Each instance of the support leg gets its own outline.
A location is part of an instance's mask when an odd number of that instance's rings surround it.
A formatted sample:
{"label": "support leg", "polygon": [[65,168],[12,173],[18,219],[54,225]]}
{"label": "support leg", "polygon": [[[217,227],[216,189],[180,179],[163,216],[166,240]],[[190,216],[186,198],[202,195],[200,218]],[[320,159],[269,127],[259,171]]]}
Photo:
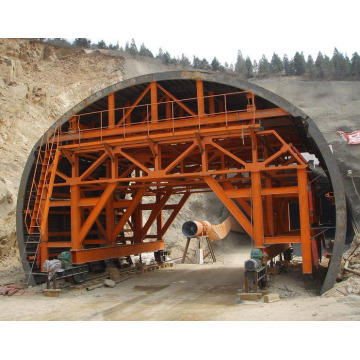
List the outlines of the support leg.
{"label": "support leg", "polygon": [[182,262],[180,263],[184,264],[185,260],[188,250],[190,242],[191,239],[189,238],[187,238],[187,242],[185,248],[182,260]]}

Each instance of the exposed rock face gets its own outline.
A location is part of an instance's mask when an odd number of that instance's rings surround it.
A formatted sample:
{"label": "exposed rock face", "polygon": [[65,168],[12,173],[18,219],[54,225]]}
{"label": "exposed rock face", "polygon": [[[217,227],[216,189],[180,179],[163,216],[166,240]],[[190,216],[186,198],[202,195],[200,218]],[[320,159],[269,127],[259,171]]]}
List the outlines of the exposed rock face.
{"label": "exposed rock face", "polygon": [[92,94],[124,79],[126,74],[130,77],[163,70],[167,68],[156,60],[148,63],[133,59],[127,59],[110,51],[89,50],[60,48],[47,44],[35,42],[25,39],[0,39],[0,256],[16,243],[15,220],[15,210],[19,185],[24,166],[31,149],[48,128],[62,115],[78,103]]}
{"label": "exposed rock face", "polygon": [[18,188],[24,165],[31,149],[51,124],[66,111],[94,92],[122,80],[123,74],[124,58],[108,56],[98,52],[87,54],[83,51],[78,49],[61,49],[45,44],[35,43],[25,39],[0,39],[0,211],[0,256],[8,250],[16,242],[15,225],[15,210]]}

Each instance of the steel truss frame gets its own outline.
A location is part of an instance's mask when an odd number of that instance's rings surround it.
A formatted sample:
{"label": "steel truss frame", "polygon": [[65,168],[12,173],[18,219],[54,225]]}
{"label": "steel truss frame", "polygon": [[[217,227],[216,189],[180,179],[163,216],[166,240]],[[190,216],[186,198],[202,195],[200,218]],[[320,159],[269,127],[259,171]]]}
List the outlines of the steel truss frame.
{"label": "steel truss frame", "polygon": [[[227,98],[235,93],[204,96],[204,85],[199,79],[196,83],[197,94],[195,107],[187,104],[187,99],[178,99],[157,82],[151,82],[133,104],[124,108],[115,109],[115,94],[108,95],[107,124],[95,129],[86,127],[86,113],[73,117],[66,133],[60,130],[49,139],[57,145],[47,149],[46,161],[42,163],[42,178],[35,180],[39,200],[34,208],[25,210],[25,223],[29,224],[28,233],[32,233],[37,226],[40,231],[40,246],[36,259],[38,266],[64,249],[71,251],[73,264],[78,264],[164,249],[164,235],[191,194],[213,191],[253,240],[255,248],[260,248],[272,258],[295,243],[301,243],[304,273],[311,273],[319,255],[314,244],[316,233],[309,225],[318,222],[319,214],[312,187],[316,184],[308,181],[307,163],[294,146],[285,142],[275,130],[262,130],[260,120],[285,117],[290,114],[279,108],[257,110],[253,92],[240,92],[247,100],[247,107],[227,111]],[[48,228],[51,218],[60,214],[71,223],[71,230],[53,232]],[[291,202],[299,202],[300,228],[292,231],[289,225],[289,206]],[[143,121],[134,123],[131,118],[133,112],[140,107],[143,109]],[[150,93],[151,104],[140,103]],[[158,110],[165,107],[165,118],[160,118]],[[99,117],[103,119],[104,112],[98,112]]]}

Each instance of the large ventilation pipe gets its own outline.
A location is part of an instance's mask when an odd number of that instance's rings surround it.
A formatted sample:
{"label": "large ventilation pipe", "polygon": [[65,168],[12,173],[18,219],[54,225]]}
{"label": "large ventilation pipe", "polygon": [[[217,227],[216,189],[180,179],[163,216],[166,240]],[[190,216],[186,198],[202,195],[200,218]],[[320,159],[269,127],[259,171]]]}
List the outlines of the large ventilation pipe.
{"label": "large ventilation pipe", "polygon": [[198,237],[203,236],[209,237],[210,241],[218,241],[223,239],[227,236],[230,231],[243,232],[245,231],[242,228],[232,216],[228,216],[226,220],[219,224],[215,225],[207,221],[188,221],[183,224],[182,229],[183,234],[188,238]]}

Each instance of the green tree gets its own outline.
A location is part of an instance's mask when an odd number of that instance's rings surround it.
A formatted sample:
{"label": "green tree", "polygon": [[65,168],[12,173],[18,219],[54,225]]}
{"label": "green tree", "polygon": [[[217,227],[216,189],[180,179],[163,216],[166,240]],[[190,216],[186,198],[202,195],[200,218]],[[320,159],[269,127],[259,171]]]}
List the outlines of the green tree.
{"label": "green tree", "polygon": [[201,69],[201,61],[199,57],[198,59],[198,57],[194,55],[193,58],[192,66],[196,69]]}
{"label": "green tree", "polygon": [[206,58],[203,58],[200,63],[200,69],[207,70],[211,70],[211,66],[207,60]]}
{"label": "green tree", "polygon": [[211,67],[212,71],[219,71],[220,69],[221,64],[220,63],[217,59],[218,58],[214,57],[211,63]]}
{"label": "green tree", "polygon": [[271,60],[270,66],[270,70],[272,74],[275,74],[282,73],[284,69],[283,63],[280,57],[275,53],[274,53]]}
{"label": "green tree", "polygon": [[138,54],[138,50],[134,39],[132,39],[131,42],[129,49],[129,53],[134,56]]}
{"label": "green tree", "polygon": [[71,43],[67,40],[64,38],[47,38],[45,41],[45,42],[56,46],[63,47],[71,47]]}
{"label": "green tree", "polygon": [[172,59],[170,54],[167,50],[163,55],[162,62],[166,65],[170,65],[172,63]]}
{"label": "green tree", "polygon": [[97,48],[102,49],[106,49],[107,47],[107,46],[104,40],[100,40],[96,45]]}
{"label": "green tree", "polygon": [[191,63],[187,56],[186,57],[184,53],[183,52],[180,60],[180,65],[181,65],[183,69],[191,67]]}
{"label": "green tree", "polygon": [[160,47],[157,56],[156,54],[156,58],[161,59],[159,60],[163,60],[164,53],[163,52],[162,48]]}
{"label": "green tree", "polygon": [[285,54],[283,57],[283,64],[285,76],[289,76],[293,75],[292,71],[292,67],[287,55]]}
{"label": "green tree", "polygon": [[237,59],[235,65],[235,71],[240,77],[245,78],[247,72],[245,60],[240,50],[238,50]]}
{"label": "green tree", "polygon": [[75,38],[73,44],[75,47],[84,48],[90,48],[91,44],[91,40],[84,38]]}
{"label": "green tree", "polygon": [[267,76],[270,74],[270,64],[265,55],[263,55],[259,62],[258,69],[258,75],[262,77]]}
{"label": "green tree", "polygon": [[254,75],[258,75],[258,63],[255,59],[253,62],[253,71]]}
{"label": "green tree", "polygon": [[139,50],[139,55],[144,56],[146,56],[152,58],[154,57],[152,52],[143,44],[145,43],[142,43]]}
{"label": "green tree", "polygon": [[293,60],[294,64],[294,74],[298,76],[304,75],[306,70],[306,62],[303,53],[296,52],[296,53]]}
{"label": "green tree", "polygon": [[319,52],[315,61],[315,77],[318,79],[324,79],[325,77],[326,70],[325,67],[325,61],[323,56],[321,52]]}
{"label": "green tree", "polygon": [[336,80],[344,79],[347,78],[350,72],[350,62],[348,58],[344,56],[344,55],[335,48],[334,51],[331,61],[333,68],[333,78]]}
{"label": "green tree", "polygon": [[326,55],[324,56],[325,74],[325,79],[332,79],[333,77],[334,72],[334,68],[330,58]]}
{"label": "green tree", "polygon": [[352,77],[358,80],[359,78],[360,80],[360,57],[356,51],[352,56],[351,63],[351,73]]}
{"label": "green tree", "polygon": [[249,56],[248,55],[245,61],[246,69],[246,78],[248,79],[253,77],[254,75],[254,71],[253,64]]}
{"label": "green tree", "polygon": [[309,55],[307,60],[306,67],[306,73],[308,78],[312,80],[314,80],[316,77],[316,73],[315,64],[313,59],[311,55]]}

